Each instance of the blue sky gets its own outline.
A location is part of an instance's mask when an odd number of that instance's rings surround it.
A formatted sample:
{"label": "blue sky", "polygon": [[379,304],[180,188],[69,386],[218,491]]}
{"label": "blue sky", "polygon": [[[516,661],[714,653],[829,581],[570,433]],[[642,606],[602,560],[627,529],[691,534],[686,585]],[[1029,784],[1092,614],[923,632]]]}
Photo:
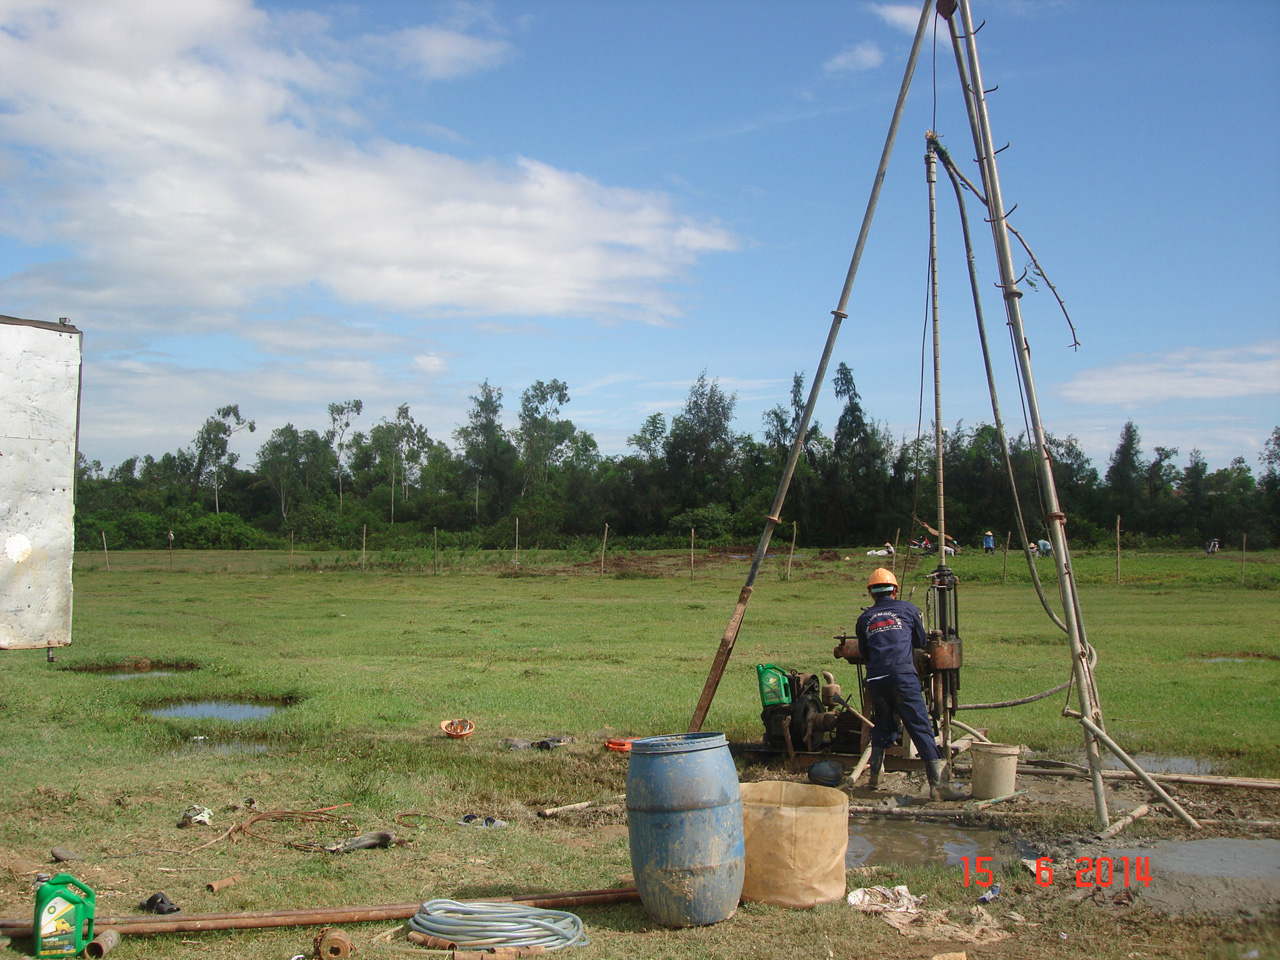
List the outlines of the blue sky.
{"label": "blue sky", "polygon": [[[216,407],[236,402],[260,432],[236,437],[247,463],[271,427],[326,427],[328,403],[362,398],[365,430],[404,402],[436,439],[450,440],[481,380],[501,387],[511,420],[529,383],[558,377],[570,386],[566,414],[614,455],[652,412],[675,413],[701,370],[738,396],[736,429],[761,436],[761,413],[788,398],[793,372],[813,372],[842,287],[920,7],[846,0],[498,0],[488,3],[107,0],[57,3],[0,1],[0,314],[49,320],[67,316],[85,332],[81,451],[105,464],[185,446]],[[1148,454],[1156,445],[1201,450],[1213,468],[1241,455],[1251,464],[1280,418],[1280,189],[1277,185],[1280,5],[1270,1],[972,0],[989,102],[1006,203],[1070,308],[1080,348],[1044,287],[1023,299],[1037,388],[1049,431],[1074,436],[1102,470],[1126,419],[1137,422]],[[834,361],[850,364],[868,414],[902,437],[916,434],[927,250],[924,132],[934,126],[962,167],[976,169],[946,33],[926,45]],[[952,198],[940,188],[944,423],[991,420]],[[971,204],[1006,417],[1017,409],[989,234]],[[839,410],[828,384],[816,417],[830,431]]]}

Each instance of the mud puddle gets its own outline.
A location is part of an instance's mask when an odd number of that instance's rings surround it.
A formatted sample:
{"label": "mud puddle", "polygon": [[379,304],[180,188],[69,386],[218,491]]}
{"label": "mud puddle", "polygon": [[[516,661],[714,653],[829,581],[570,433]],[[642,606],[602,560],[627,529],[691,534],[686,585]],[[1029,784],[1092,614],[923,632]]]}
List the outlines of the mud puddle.
{"label": "mud puddle", "polygon": [[268,718],[281,708],[277,705],[208,700],[177,703],[147,711],[149,716],[165,718],[202,719],[218,719],[236,722]]}
{"label": "mud puddle", "polygon": [[965,858],[991,857],[993,867],[1020,859],[1014,843],[1001,839],[1001,832],[990,828],[926,822],[851,818],[849,830],[849,846],[846,855],[846,868],[897,863],[909,865],[939,864],[961,867]]}

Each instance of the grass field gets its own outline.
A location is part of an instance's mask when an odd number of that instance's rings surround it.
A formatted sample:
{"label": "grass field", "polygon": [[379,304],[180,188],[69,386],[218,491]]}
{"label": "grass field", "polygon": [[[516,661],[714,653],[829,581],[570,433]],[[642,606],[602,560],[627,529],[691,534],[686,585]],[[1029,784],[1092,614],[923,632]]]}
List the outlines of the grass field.
{"label": "grass field", "polygon": [[[526,550],[515,555],[446,555],[437,576],[430,554],[378,556],[271,553],[134,553],[77,556],[74,643],[49,664],[42,651],[6,652],[0,699],[0,915],[29,913],[33,871],[51,872],[48,849],[69,846],[87,858],[76,872],[98,890],[99,913],[127,913],[159,889],[189,912],[395,902],[625,885],[630,873],[625,820],[588,824],[531,818],[537,808],[621,794],[627,760],[600,747],[605,738],[684,731],[750,561],[730,554],[686,555],[610,555],[602,577],[598,558]],[[1114,553],[1075,557],[1086,628],[1099,654],[1098,677],[1109,732],[1132,753],[1206,758],[1220,774],[1280,777],[1280,553],[1251,555],[1125,555],[1117,585]],[[809,553],[787,570],[785,557],[767,560],[706,727],[743,741],[760,739],[755,663],[833,670],[848,691],[854,669],[831,658],[832,635],[853,627],[875,558],[817,560]],[[1066,679],[1067,645],[1040,609],[1021,558],[965,554],[951,563],[961,578],[962,701],[981,702],[1024,696]],[[870,921],[836,905],[800,912],[746,905],[733,921],[703,930],[669,931],[653,926],[636,904],[584,913],[595,942],[582,955],[596,957],[765,957],[807,953],[844,958],[871,946],[884,956],[916,956]],[[308,951],[313,929],[285,929],[124,940],[114,957],[288,957]],[[970,713],[997,738],[1067,759],[1080,754],[1080,727],[1060,716],[1061,696],[1010,710]],[[227,807],[250,796],[262,809],[303,811],[331,807],[351,823],[273,824],[262,837],[210,843],[245,815]],[[247,701],[279,707],[269,718],[244,722],[153,717],[147,711],[181,700]],[[356,830],[391,829],[410,844],[341,856],[298,851],[282,841],[327,842]],[[1206,955],[1235,956],[1213,922],[1183,921],[1172,941]],[[945,903],[965,896],[951,870],[913,868],[899,879]],[[576,743],[551,751],[509,750],[500,739],[574,736]],[[174,824],[190,803],[214,810],[214,826],[179,830]],[[478,732],[465,742],[442,737],[439,720],[471,718]],[[469,811],[510,821],[504,830],[473,830],[454,823]],[[123,678],[102,670],[147,658],[154,672]],[[1061,912],[1055,930],[1084,932],[1094,917]],[[203,885],[235,873],[247,881],[215,896]],[[1246,933],[1270,950],[1277,936],[1268,928]],[[1128,955],[1117,946],[1091,951],[1096,958]],[[1039,561],[1055,606],[1052,566]]]}

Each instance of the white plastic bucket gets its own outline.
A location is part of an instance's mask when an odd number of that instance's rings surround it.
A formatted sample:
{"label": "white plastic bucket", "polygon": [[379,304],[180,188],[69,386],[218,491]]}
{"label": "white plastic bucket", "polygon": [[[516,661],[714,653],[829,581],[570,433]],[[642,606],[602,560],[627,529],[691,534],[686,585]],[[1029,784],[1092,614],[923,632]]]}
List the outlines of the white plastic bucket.
{"label": "white plastic bucket", "polygon": [[973,754],[971,791],[972,799],[991,799],[1008,795],[1016,792],[1017,764],[1021,748],[1017,745],[975,742],[970,748]]}
{"label": "white plastic bucket", "polygon": [[848,844],[848,796],[838,789],[785,781],[766,781],[741,784],[746,865],[741,899],[795,908],[806,908],[843,899],[846,891],[846,855]]}

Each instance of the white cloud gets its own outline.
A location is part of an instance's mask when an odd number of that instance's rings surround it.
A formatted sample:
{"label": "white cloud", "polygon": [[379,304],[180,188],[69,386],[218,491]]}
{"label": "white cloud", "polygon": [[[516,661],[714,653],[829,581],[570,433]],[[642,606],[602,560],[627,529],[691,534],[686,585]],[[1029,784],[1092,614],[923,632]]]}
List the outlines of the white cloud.
{"label": "white cloud", "polygon": [[503,40],[474,37],[455,30],[432,26],[425,26],[407,29],[375,40],[394,50],[401,58],[414,64],[426,79],[451,79],[498,66],[510,55],[510,45]]}
{"label": "white cloud", "polygon": [[448,362],[436,354],[420,354],[413,358],[414,367],[418,370],[432,376],[437,376],[448,371]]}
{"label": "white cloud", "polygon": [[870,4],[870,9],[886,23],[891,26],[914,36],[920,18],[921,8],[917,6],[894,4]]}
{"label": "white cloud", "polygon": [[1081,404],[1122,406],[1178,400],[1203,401],[1280,394],[1280,339],[1236,348],[1220,349],[1189,348],[1163,354],[1137,355],[1105,367],[1080,373],[1058,389],[1067,400]]}
{"label": "white cloud", "polygon": [[[245,0],[185,0],[182,4],[121,0],[108,4],[13,2],[0,10],[0,170],[0,233],[67,251],[66,259],[47,261],[0,280],[0,296],[31,311],[115,317],[116,326],[142,332],[181,322],[206,326],[262,297],[309,289],[345,302],[424,316],[551,315],[660,321],[680,311],[670,284],[702,254],[735,248],[729,231],[679,214],[666,194],[617,188],[532,160],[480,163],[384,140],[357,143],[347,133],[365,122],[352,108],[361,71],[331,37],[310,37],[323,55],[303,53],[277,22]],[[492,67],[506,53],[505,42],[475,40],[454,29],[425,27],[399,35],[432,77]],[[314,16],[303,25],[314,33],[325,26]]]}
{"label": "white cloud", "polygon": [[886,56],[874,41],[864,41],[852,47],[847,48],[824,63],[824,70],[828,75],[873,69],[881,65]]}

